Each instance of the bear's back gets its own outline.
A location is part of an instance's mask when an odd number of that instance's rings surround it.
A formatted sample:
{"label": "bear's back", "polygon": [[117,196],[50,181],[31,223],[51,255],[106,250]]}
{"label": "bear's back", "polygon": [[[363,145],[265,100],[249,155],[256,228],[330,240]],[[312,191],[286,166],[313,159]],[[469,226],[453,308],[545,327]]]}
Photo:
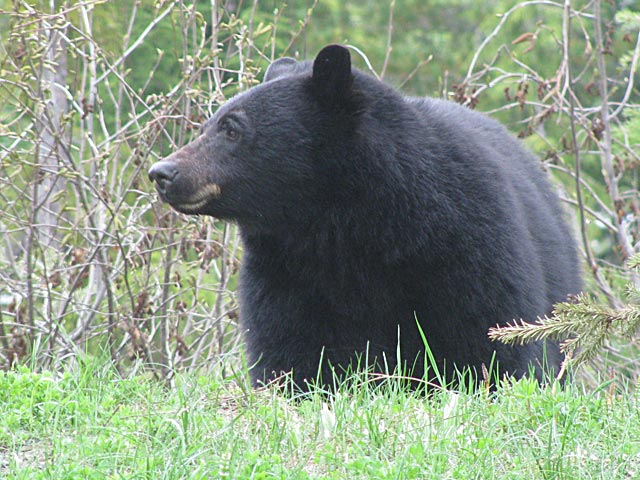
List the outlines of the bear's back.
{"label": "bear's back", "polygon": [[[545,276],[546,298],[549,305],[565,299],[567,290],[575,294],[582,288],[581,271],[577,258],[577,252],[570,229],[565,220],[566,214],[561,207],[557,194],[546,173],[542,168],[538,159],[526,149],[502,124],[486,115],[449,101],[427,98],[406,97],[407,103],[416,109],[424,124],[430,131],[446,132],[448,139],[465,149],[464,160],[468,166],[477,162],[491,163],[491,169],[485,178],[481,178],[487,189],[495,189],[496,194],[513,192],[513,215],[519,215],[533,241],[535,250],[530,253],[542,263],[542,270]],[[498,179],[490,174],[492,170],[502,172]]]}

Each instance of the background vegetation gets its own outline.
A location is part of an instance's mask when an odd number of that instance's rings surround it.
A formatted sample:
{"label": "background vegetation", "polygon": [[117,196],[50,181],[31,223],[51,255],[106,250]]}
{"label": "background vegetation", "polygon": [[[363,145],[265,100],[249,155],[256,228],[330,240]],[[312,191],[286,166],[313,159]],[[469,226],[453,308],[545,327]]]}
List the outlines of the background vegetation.
{"label": "background vegetation", "polygon": [[[635,1],[546,1],[394,0],[383,2],[370,0],[262,1],[42,1],[0,1],[0,368],[8,369],[27,363],[33,370],[67,368],[94,356],[106,355],[122,375],[143,371],[171,383],[178,371],[205,371],[231,377],[242,366],[235,286],[241,250],[234,227],[211,219],[183,217],[160,204],[145,173],[150,165],[193,137],[201,122],[229,97],[258,83],[269,61],[283,55],[307,58],[329,42],[350,44],[358,66],[411,94],[445,97],[496,116],[532,148],[557,180],[560,193],[573,216],[584,258],[587,286],[593,301],[609,316],[622,311],[628,340],[610,339],[601,356],[582,375],[588,381],[608,374],[607,365],[627,379],[637,379],[639,354],[632,341],[640,315],[626,285],[639,285],[639,275],[626,264],[640,249],[640,195],[639,191],[640,99],[637,74],[640,51],[640,11]],[[589,324],[584,339],[610,328],[606,315]]]}

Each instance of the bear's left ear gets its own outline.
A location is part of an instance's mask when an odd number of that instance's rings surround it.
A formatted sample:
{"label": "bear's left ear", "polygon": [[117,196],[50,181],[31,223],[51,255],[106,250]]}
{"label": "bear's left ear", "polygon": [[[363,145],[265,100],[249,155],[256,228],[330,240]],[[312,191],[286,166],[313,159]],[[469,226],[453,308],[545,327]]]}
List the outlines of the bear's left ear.
{"label": "bear's left ear", "polygon": [[285,57],[277,60],[272,63],[267,69],[262,82],[267,82],[277,78],[285,76],[290,74],[295,71],[295,68],[298,62],[294,59],[289,57]]}
{"label": "bear's left ear", "polygon": [[341,45],[329,45],[321,50],[316,57],[313,64],[313,68],[312,81],[314,86],[314,90],[321,100],[327,101],[332,103],[346,98],[350,90],[353,79],[351,68],[351,60],[349,50]]}

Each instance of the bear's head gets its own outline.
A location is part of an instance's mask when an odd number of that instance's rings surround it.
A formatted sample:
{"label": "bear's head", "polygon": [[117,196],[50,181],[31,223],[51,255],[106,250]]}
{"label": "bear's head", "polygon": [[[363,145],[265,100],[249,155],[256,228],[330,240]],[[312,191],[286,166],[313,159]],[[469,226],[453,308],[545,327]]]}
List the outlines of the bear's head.
{"label": "bear's head", "polygon": [[284,227],[306,221],[334,201],[345,188],[339,185],[344,176],[343,158],[350,156],[343,146],[354,143],[343,140],[354,133],[360,96],[354,91],[350,52],[342,46],[332,45],[321,50],[313,62],[298,62],[290,58],[279,59],[269,67],[263,83],[229,100],[203,125],[201,133],[195,140],[151,167],[149,177],[155,183],[161,199],[182,213],[209,215],[238,222],[242,225],[263,229]]}

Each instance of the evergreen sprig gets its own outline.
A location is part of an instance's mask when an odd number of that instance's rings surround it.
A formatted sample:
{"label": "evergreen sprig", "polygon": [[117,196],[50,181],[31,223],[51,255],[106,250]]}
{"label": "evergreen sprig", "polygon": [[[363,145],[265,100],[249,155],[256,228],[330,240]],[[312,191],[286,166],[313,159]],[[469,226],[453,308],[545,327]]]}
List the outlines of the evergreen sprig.
{"label": "evergreen sprig", "polygon": [[[601,303],[594,297],[584,293],[556,305],[551,315],[540,317],[536,323],[528,323],[522,320],[503,326],[497,326],[489,330],[489,338],[508,344],[519,345],[545,339],[559,341],[561,349],[566,356],[566,362],[578,365],[595,358],[607,342],[615,336],[630,341],[640,327],[640,287],[631,283],[627,289],[627,305],[622,308],[616,309]],[[627,264],[630,270],[640,271],[640,255],[637,254],[630,258]]]}

